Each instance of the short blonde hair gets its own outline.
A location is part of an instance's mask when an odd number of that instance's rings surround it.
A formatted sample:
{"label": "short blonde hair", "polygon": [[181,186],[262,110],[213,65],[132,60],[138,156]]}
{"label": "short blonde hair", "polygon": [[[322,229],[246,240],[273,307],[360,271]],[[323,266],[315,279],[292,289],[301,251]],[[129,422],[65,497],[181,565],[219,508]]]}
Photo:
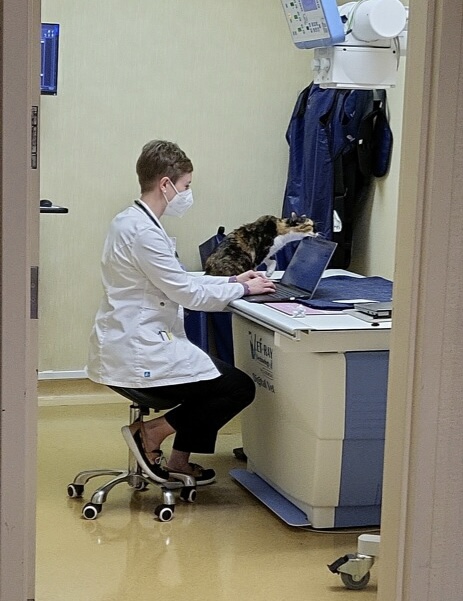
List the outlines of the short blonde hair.
{"label": "short blonde hair", "polygon": [[164,177],[168,177],[174,184],[182,175],[193,172],[193,166],[190,160],[177,144],[162,140],[153,140],[145,144],[139,157],[136,164],[136,170],[142,193],[148,192],[152,190],[155,182]]}

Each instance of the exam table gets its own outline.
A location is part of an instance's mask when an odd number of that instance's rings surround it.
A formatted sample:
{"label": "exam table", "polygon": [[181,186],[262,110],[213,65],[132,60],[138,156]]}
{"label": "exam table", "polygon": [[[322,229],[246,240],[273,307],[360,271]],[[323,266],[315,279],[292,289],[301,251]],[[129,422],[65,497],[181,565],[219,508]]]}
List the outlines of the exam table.
{"label": "exam table", "polygon": [[[324,529],[380,525],[388,366],[391,320],[366,321],[347,313],[313,313],[298,318],[270,306],[251,303],[241,299],[231,303],[235,364],[253,378],[257,389],[255,401],[241,413],[243,449],[247,459],[247,469],[231,469],[231,476],[252,493],[289,525]],[[327,270],[324,275],[357,275],[343,270]]]}

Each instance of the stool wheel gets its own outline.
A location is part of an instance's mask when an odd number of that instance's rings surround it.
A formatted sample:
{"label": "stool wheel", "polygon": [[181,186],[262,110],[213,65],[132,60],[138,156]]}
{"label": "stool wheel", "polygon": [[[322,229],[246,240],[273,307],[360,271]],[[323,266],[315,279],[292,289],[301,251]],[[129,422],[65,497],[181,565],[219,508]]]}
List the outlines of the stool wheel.
{"label": "stool wheel", "polygon": [[[144,491],[153,488],[155,484],[161,490],[162,498],[158,506],[154,506],[154,513],[157,519],[162,522],[167,522],[173,519],[176,504],[175,493],[179,493],[180,498],[184,501],[192,503],[196,500],[196,483],[193,476],[176,474],[178,477],[170,478],[166,481],[156,482],[157,478],[150,479],[138,461],[138,450],[133,445],[132,437],[128,437],[127,441],[129,448],[127,469],[88,469],[79,472],[67,487],[67,493],[70,498],[82,497],[89,481],[94,478],[106,477],[110,478],[95,490],[87,503],[82,502],[81,515],[85,520],[95,520],[100,513],[110,491],[118,485],[124,483],[130,487],[132,493]],[[151,410],[148,406],[154,401],[153,397],[141,389],[135,389],[112,386],[108,386],[112,390],[131,401],[129,423],[133,424],[143,422],[143,417],[149,414]],[[157,402],[162,411],[172,403],[168,400],[160,397]],[[125,425],[122,429],[122,433],[125,439]]]}
{"label": "stool wheel", "polygon": [[67,489],[67,493],[70,498],[74,498],[81,497],[83,493],[84,489],[84,486],[82,485],[72,483],[68,485]]}
{"label": "stool wheel", "polygon": [[166,522],[170,521],[173,517],[174,513],[174,506],[164,505],[166,504],[162,504],[156,507],[154,512],[155,514],[161,522]]}
{"label": "stool wheel", "polygon": [[149,488],[149,487],[148,483],[144,482],[139,482],[141,483],[136,484],[133,488],[138,491],[143,491]]}
{"label": "stool wheel", "polygon": [[88,520],[92,520],[96,519],[98,515],[101,511],[102,509],[102,505],[100,504],[88,503],[83,507],[82,512],[82,514],[84,518]]}
{"label": "stool wheel", "polygon": [[179,495],[182,500],[192,503],[196,501],[197,492],[195,487],[183,487]]}

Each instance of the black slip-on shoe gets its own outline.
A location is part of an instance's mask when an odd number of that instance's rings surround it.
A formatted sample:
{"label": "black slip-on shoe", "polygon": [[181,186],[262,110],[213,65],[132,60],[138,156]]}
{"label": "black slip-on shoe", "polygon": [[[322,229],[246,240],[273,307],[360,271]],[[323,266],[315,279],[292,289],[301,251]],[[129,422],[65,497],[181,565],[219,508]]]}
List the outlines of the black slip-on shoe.
{"label": "black slip-on shoe", "polygon": [[169,473],[173,478],[177,474],[188,475],[194,477],[198,486],[204,485],[211,484],[216,481],[216,474],[215,470],[211,469],[206,469],[199,465],[195,463],[189,463],[192,469],[192,472],[186,472],[167,468]]}
{"label": "black slip-on shoe", "polygon": [[159,453],[154,462],[151,462],[146,455],[143,447],[140,428],[140,424],[136,422],[129,426],[123,426],[121,429],[122,434],[130,450],[131,450],[142,469],[149,478],[159,483],[163,483],[169,480],[170,475],[168,471],[163,468],[161,463],[163,455],[161,450],[157,451]]}

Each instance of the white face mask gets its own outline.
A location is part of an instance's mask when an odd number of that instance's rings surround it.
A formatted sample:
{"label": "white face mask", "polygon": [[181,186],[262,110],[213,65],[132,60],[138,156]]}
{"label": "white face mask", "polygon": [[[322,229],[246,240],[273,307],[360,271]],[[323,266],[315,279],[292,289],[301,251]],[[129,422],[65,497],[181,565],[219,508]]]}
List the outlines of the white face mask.
{"label": "white face mask", "polygon": [[170,183],[177,194],[168,202],[165,192],[164,195],[167,205],[163,215],[182,217],[193,204],[193,194],[191,188],[179,193],[175,186],[171,181]]}

